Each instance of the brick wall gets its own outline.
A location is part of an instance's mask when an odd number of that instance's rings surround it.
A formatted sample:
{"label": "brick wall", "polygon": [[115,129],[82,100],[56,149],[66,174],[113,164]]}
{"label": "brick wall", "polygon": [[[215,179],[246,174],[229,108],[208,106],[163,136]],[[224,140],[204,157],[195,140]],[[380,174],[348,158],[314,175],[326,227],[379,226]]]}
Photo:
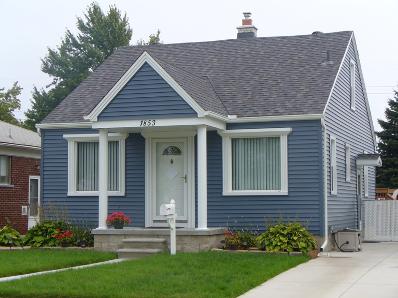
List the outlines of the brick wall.
{"label": "brick wall", "polygon": [[29,184],[29,176],[40,176],[40,160],[38,159],[11,156],[11,187],[4,187],[0,186],[0,228],[7,223],[7,219],[10,221],[12,226],[22,233],[26,233],[28,224],[28,215],[21,215],[21,211],[23,205],[28,206]]}

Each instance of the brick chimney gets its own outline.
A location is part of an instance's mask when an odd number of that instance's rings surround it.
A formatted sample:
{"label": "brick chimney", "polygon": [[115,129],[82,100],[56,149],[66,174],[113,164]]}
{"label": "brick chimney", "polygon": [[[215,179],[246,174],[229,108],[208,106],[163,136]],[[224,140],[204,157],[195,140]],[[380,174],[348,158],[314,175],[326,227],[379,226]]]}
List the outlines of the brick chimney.
{"label": "brick chimney", "polygon": [[238,29],[237,38],[252,38],[257,36],[257,29],[254,25],[253,27],[253,22],[251,18],[251,13],[249,12],[244,12],[243,15],[244,15],[244,19],[242,19],[242,25],[236,28]]}

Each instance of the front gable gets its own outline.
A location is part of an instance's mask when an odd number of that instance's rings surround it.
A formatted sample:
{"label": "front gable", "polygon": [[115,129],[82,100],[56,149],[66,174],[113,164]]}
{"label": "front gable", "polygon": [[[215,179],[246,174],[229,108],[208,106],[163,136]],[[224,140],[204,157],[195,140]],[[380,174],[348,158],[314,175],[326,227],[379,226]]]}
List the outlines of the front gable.
{"label": "front gable", "polygon": [[144,118],[156,118],[187,117],[198,116],[193,108],[171,87],[169,83],[156,72],[146,61],[102,111],[98,116],[98,120],[124,120]]}

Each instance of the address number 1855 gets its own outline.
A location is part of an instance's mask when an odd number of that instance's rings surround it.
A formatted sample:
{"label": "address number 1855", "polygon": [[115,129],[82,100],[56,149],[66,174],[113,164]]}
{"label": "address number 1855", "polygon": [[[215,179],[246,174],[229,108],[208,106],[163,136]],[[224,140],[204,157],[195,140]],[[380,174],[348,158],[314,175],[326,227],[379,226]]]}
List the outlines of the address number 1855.
{"label": "address number 1855", "polygon": [[140,127],[144,127],[155,126],[156,124],[156,120],[141,120],[140,123]]}

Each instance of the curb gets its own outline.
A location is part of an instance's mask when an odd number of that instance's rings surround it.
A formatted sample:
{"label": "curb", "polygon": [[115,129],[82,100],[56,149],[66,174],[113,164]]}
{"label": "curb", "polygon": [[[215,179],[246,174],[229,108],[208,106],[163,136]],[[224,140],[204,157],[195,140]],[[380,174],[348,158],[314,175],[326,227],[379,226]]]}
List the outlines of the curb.
{"label": "curb", "polygon": [[45,271],[36,272],[32,273],[25,274],[13,276],[4,277],[0,278],[0,282],[4,282],[22,279],[34,276],[49,274],[54,273],[61,272],[69,270],[75,270],[93,267],[101,265],[111,264],[118,263],[125,261],[125,259],[114,259],[112,260],[111,260],[95,263],[70,267],[63,268]]}

